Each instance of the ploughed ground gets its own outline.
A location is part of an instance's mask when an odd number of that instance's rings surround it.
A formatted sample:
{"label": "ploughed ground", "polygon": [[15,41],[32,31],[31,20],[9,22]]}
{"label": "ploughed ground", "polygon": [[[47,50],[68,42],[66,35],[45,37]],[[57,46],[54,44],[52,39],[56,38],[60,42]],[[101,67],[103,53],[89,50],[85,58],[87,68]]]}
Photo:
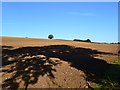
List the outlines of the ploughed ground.
{"label": "ploughed ground", "polygon": [[118,44],[105,44],[91,43],[81,42],[66,40],[52,40],[44,39],[26,38],[6,37],[1,37],[2,41],[1,45],[2,47],[2,52],[1,56],[2,60],[2,65],[1,69],[2,71],[0,74],[2,75],[1,82],[3,88],[15,89],[22,88],[26,88],[24,89],[31,88],[90,88],[90,86],[91,82],[92,82],[96,83],[104,78],[102,77],[107,69],[108,68],[113,64],[110,64],[114,62],[117,60],[118,56]]}

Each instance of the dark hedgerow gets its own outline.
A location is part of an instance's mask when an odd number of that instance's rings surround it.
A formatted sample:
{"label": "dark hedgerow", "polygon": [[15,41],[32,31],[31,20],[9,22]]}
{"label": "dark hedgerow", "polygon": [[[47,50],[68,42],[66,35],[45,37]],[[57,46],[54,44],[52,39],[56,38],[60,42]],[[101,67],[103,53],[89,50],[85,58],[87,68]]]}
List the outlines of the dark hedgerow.
{"label": "dark hedgerow", "polygon": [[72,41],[76,41],[87,42],[91,42],[91,40],[89,39],[85,40],[75,39]]}

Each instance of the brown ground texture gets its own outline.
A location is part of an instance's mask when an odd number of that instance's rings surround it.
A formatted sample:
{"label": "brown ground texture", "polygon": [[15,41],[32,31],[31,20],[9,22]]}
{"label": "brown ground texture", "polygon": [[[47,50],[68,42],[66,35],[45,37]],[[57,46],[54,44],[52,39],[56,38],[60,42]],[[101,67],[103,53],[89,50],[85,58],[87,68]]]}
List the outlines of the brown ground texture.
{"label": "brown ground texture", "polygon": [[11,89],[26,88],[24,89],[31,88],[90,88],[90,86],[91,82],[92,82],[96,83],[98,80],[103,79],[102,77],[104,73],[111,64],[113,62],[118,59],[118,44],[103,44],[91,43],[81,42],[66,40],[52,40],[44,39],[26,38],[6,37],[1,37],[2,41],[1,45],[2,47],[2,56],[1,54],[2,60],[2,69],[1,67],[2,72],[0,74],[2,75],[1,84],[2,82],[2,87],[6,89]]}

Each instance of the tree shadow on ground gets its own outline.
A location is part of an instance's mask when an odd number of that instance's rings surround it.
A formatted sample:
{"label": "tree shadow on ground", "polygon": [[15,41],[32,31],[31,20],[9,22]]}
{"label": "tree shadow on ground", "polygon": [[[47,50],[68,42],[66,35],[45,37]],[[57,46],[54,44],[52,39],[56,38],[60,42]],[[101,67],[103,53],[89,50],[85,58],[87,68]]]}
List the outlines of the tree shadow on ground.
{"label": "tree shadow on ground", "polygon": [[[44,76],[46,74],[50,79],[54,79],[54,75],[53,75],[52,71],[57,71],[52,67],[58,64],[60,62],[50,61],[49,58],[44,57],[43,58],[41,54],[39,54],[39,52],[38,48],[33,48],[35,47],[29,48],[30,47],[26,48],[28,47],[24,48],[20,48],[11,50],[7,49],[4,49],[3,47],[2,54],[2,67],[11,65],[12,66],[8,69],[1,70],[3,71],[1,72],[12,73],[12,76],[11,77],[6,79],[7,80],[4,80],[2,87],[5,89],[10,89],[15,90],[19,88],[19,84],[20,84],[22,80],[24,82],[24,86],[25,90],[27,90],[27,89],[29,85],[29,84],[33,84],[37,83],[39,76]],[[41,56],[37,56],[37,55],[41,55]]]}
{"label": "tree shadow on ground", "polygon": [[103,74],[105,73],[107,69],[111,64],[108,64],[105,60],[94,58],[93,56],[97,54],[112,54],[110,53],[100,52],[96,50],[94,50],[83,48],[76,48],[71,46],[65,45],[49,45],[51,46],[35,47],[23,47],[11,50],[4,50],[4,48],[3,47],[2,54],[2,66],[6,66],[14,64],[15,65],[10,67],[12,68],[5,70],[3,70],[3,72],[10,73],[14,73],[13,76],[12,76],[4,81],[3,82],[3,88],[6,88],[15,89],[19,88],[19,83],[20,85],[21,80],[25,82],[24,83],[25,89],[27,89],[29,85],[29,84],[33,84],[37,83],[38,79],[39,76],[43,76],[46,74],[52,79],[54,79],[54,75],[53,75],[52,71],[57,71],[52,67],[60,63],[52,60],[49,58],[58,58],[64,61],[66,61],[70,63],[70,67],[71,66],[79,70],[82,70],[86,75],[86,80],[94,82],[98,82],[98,79],[102,79]]}

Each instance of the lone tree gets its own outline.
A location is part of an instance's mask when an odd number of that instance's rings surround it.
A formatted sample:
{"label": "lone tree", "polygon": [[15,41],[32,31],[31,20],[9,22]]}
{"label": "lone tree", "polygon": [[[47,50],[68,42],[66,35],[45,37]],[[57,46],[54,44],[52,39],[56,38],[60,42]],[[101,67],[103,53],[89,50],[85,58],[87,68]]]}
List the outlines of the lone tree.
{"label": "lone tree", "polygon": [[49,39],[53,39],[54,37],[51,33],[48,37]]}

